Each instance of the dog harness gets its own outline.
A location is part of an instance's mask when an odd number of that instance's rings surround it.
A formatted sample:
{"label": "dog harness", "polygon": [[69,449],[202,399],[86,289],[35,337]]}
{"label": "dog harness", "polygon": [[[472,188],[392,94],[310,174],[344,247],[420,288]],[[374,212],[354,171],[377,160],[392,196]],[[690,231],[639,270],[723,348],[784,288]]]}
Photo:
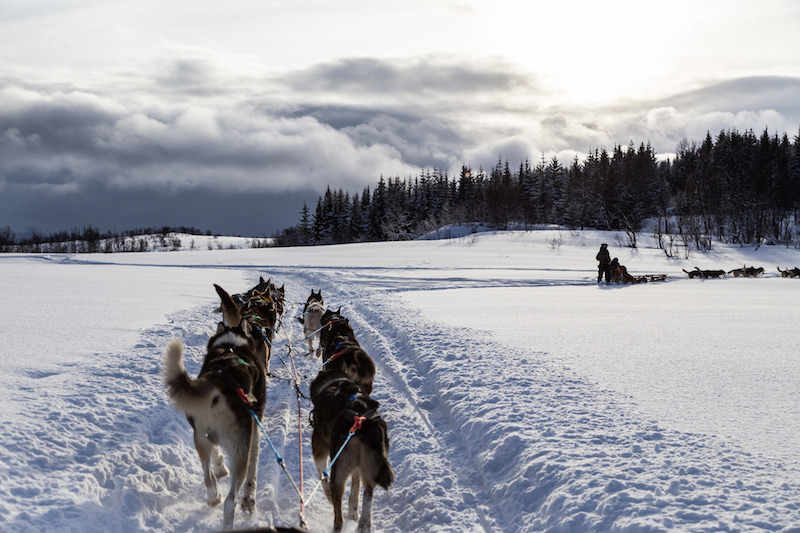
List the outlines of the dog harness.
{"label": "dog harness", "polygon": [[[323,364],[324,365],[329,363],[333,361],[339,357],[345,354],[358,348],[357,346],[349,346],[342,350],[331,355]],[[335,349],[340,347],[342,344],[341,342]]]}
{"label": "dog harness", "polygon": [[371,408],[363,413],[359,413],[351,407],[353,404],[361,395],[360,391],[349,396],[347,403],[349,407],[343,410],[341,414],[349,417],[352,416],[354,421],[349,433],[354,433],[360,429],[363,422],[369,420],[373,420],[379,417],[377,408]]}
{"label": "dog harness", "polygon": [[209,366],[210,369],[216,369],[216,372],[224,378],[233,388],[242,403],[251,408],[256,401],[255,396],[251,393],[245,393],[244,389],[232,375],[227,371],[231,366],[238,365],[249,367],[254,366],[243,359],[234,351],[233,346],[227,346],[223,353],[229,353],[230,355],[216,359]]}

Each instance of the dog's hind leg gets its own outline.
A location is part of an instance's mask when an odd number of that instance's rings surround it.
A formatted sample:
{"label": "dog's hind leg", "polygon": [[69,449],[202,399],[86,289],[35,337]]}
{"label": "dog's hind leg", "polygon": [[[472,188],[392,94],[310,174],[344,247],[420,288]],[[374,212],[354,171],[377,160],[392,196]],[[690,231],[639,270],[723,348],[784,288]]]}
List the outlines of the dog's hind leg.
{"label": "dog's hind leg", "polygon": [[323,480],[323,472],[328,468],[328,460],[327,445],[316,429],[312,434],[312,452],[314,461],[318,472],[318,476],[321,481],[324,493],[329,501],[331,500],[330,485],[329,481]]}
{"label": "dog's hind leg", "polygon": [[255,422],[251,419],[249,424],[243,424],[236,429],[225,434],[225,440],[222,444],[228,458],[228,465],[231,470],[231,487],[225,500],[225,519],[223,523],[223,529],[233,529],[233,516],[236,510],[236,497],[247,475],[250,456],[250,450],[254,433],[253,429]]}
{"label": "dog's hind leg", "polygon": [[225,500],[224,507],[224,529],[232,529],[233,525],[236,502],[236,498],[243,481],[247,474],[251,443],[252,431],[241,433],[238,439],[234,438],[225,449],[229,451],[228,455],[231,459],[231,481],[230,490]]}
{"label": "dog's hind leg", "polygon": [[358,523],[358,533],[368,533],[372,531],[371,516],[371,511],[373,499],[374,484],[367,482],[364,486],[361,516]]}
{"label": "dog's hind leg", "polygon": [[342,503],[344,488],[347,478],[347,474],[337,473],[336,465],[335,464],[331,474],[330,487],[330,495],[334,510],[334,522],[333,531],[337,533],[341,531],[343,526]]}
{"label": "dog's hind leg", "polygon": [[216,506],[221,502],[217,486],[217,479],[211,467],[211,458],[212,450],[216,447],[206,436],[195,431],[194,436],[195,446],[201,462],[206,490],[206,501],[209,506]]}
{"label": "dog's hind leg", "polygon": [[257,484],[257,469],[259,453],[259,437],[254,427],[252,431],[250,450],[246,476],[241,503],[242,511],[252,515],[255,510],[255,496]]}
{"label": "dog's hind leg", "polygon": [[361,476],[359,470],[356,470],[351,477],[351,483],[348,504],[348,518],[353,521],[358,520],[358,511]]}

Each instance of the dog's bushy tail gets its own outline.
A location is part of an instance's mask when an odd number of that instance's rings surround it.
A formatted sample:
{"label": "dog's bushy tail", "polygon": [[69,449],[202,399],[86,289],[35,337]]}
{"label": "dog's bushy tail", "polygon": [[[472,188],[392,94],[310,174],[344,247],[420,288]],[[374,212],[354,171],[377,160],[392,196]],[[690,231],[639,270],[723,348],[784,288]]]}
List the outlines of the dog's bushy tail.
{"label": "dog's bushy tail", "polygon": [[389,444],[388,429],[385,422],[382,419],[379,425],[381,434],[382,446],[381,445],[383,451],[378,472],[375,479],[376,484],[388,491],[395,478],[395,474],[388,459]]}
{"label": "dog's bushy tail", "polygon": [[167,346],[163,361],[162,376],[169,395],[179,409],[186,411],[207,395],[208,391],[206,387],[189,377],[183,362],[183,345],[179,339],[172,339]]}
{"label": "dog's bushy tail", "polygon": [[380,467],[378,474],[375,479],[376,483],[384,489],[388,491],[390,486],[393,482],[395,478],[395,475],[391,466],[388,460],[385,457],[383,463]]}

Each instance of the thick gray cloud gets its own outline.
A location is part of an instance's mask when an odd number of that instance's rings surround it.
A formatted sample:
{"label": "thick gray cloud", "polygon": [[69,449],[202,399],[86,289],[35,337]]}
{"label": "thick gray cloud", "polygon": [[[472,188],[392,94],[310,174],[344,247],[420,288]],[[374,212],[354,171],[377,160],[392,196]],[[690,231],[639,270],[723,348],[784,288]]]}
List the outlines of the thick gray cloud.
{"label": "thick gray cloud", "polygon": [[664,101],[664,105],[670,105],[678,108],[693,109],[699,112],[707,112],[720,111],[734,113],[744,110],[773,110],[783,115],[797,117],[800,112],[800,79],[792,77],[766,76],[753,76],[712,83],[704,87],[678,95]]}
{"label": "thick gray cloud", "polygon": [[410,60],[399,60],[389,61],[370,58],[345,59],[336,62],[318,65],[293,75],[287,80],[295,91],[321,91],[378,97],[382,95],[411,95],[416,100],[429,96],[447,97],[472,96],[489,93],[506,94],[518,90],[532,91],[536,89],[528,76],[516,75],[509,64],[483,61],[466,62],[462,59],[455,59],[443,57],[429,57]]}
{"label": "thick gray cloud", "polygon": [[174,189],[200,187],[221,191],[267,190],[280,191],[322,187],[331,181],[351,185],[360,184],[382,172],[408,173],[413,168],[403,162],[394,147],[380,143],[358,144],[347,135],[309,116],[288,119],[264,114],[249,113],[246,107],[230,109],[198,106],[177,106],[169,118],[155,118],[138,109],[127,107],[109,98],[80,92],[46,94],[12,87],[1,91],[0,124],[0,170],[5,182],[22,186],[42,186],[65,174],[71,175],[79,187],[99,182],[116,188],[157,186]]}
{"label": "thick gray cloud", "polygon": [[[595,148],[649,141],[659,153],[671,153],[683,137],[700,140],[707,132],[730,128],[796,132],[800,121],[800,79],[784,77],[745,78],[716,83],[667,98],[622,102],[610,107],[545,106],[548,96],[534,81],[502,63],[468,62],[433,56],[415,60],[350,59],[287,72],[233,77],[213,58],[189,56],[156,61],[144,77],[121,71],[107,84],[50,83],[6,75],[0,83],[0,225],[35,225],[34,212],[44,231],[88,223],[115,229],[139,226],[170,224],[209,227],[196,221],[194,205],[211,210],[217,204],[245,205],[243,198],[281,198],[282,210],[266,208],[260,216],[264,227],[286,227],[295,223],[303,200],[311,202],[328,184],[354,191],[375,183],[379,175],[413,177],[423,166],[456,172],[462,163],[490,169],[501,156],[515,166],[522,160],[557,155],[565,164]],[[259,222],[242,222],[239,231],[261,234]],[[228,214],[208,218],[223,227],[234,219]],[[153,206],[154,221],[134,206]],[[97,221],[80,222],[90,212]]]}

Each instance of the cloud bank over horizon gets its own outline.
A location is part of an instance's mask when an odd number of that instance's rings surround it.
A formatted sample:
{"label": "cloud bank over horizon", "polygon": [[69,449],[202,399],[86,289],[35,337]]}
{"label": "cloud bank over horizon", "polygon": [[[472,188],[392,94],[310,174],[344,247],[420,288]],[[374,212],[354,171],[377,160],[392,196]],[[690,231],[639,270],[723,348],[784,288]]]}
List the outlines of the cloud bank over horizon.
{"label": "cloud bank over horizon", "polygon": [[[210,13],[191,15],[196,28],[167,26],[178,14],[171,9],[158,24],[148,19],[155,6],[115,0],[108,5],[91,2],[54,9],[47,0],[5,8],[8,52],[0,58],[0,224],[49,231],[80,224],[87,211],[106,212],[98,206],[115,203],[117,212],[140,213],[138,226],[163,224],[158,220],[198,216],[188,199],[215,198],[220,205],[235,197],[273,198],[283,209],[291,197],[293,214],[277,216],[268,208],[264,217],[273,220],[259,228],[244,223],[237,232],[257,235],[293,225],[303,201],[312,202],[328,185],[354,192],[375,184],[380,176],[414,177],[425,167],[456,173],[462,164],[489,169],[501,158],[513,164],[555,156],[565,163],[594,149],[649,142],[659,155],[670,156],[683,139],[700,141],[706,134],[734,128],[797,136],[800,126],[800,71],[775,67],[759,71],[751,68],[689,76],[680,89],[666,88],[658,92],[627,90],[602,101],[580,100],[561,92],[548,70],[520,64],[521,53],[504,55],[486,45],[486,28],[479,28],[481,1],[428,8],[426,3],[409,3],[408,13],[392,12],[401,22],[426,12],[418,27],[427,35],[417,46],[396,44],[405,35],[402,25],[381,27],[387,16],[373,5],[362,15],[374,25],[359,25],[353,13],[331,12],[340,26],[326,27],[300,15],[297,7],[270,2],[219,13],[222,20],[242,25],[242,35],[255,35],[259,29],[247,13],[276,16],[328,38],[307,51],[295,44],[280,54],[276,45],[296,26],[272,26],[260,48],[242,42],[234,27],[220,23],[220,35],[208,28]],[[26,27],[40,40],[47,27],[63,37],[63,62],[38,40],[25,49]],[[92,35],[85,15],[94,9],[109,22]],[[112,209],[94,225],[120,229]],[[154,210],[134,209],[124,205],[126,196],[154,206]],[[591,92],[592,78],[605,75],[594,65],[582,91]],[[61,202],[63,218],[42,216]],[[123,6],[140,17],[117,20]],[[74,40],[67,37],[67,22],[76,27]],[[578,57],[582,50],[576,47],[563,57]],[[562,65],[564,70],[580,69],[579,65]]]}
{"label": "cloud bank over horizon", "polygon": [[[405,65],[400,62],[359,59],[315,66],[270,83],[284,84],[294,99],[279,101],[245,92],[220,104],[211,91],[172,101],[149,102],[91,88],[32,85],[21,80],[5,80],[0,88],[0,182],[5,187],[69,192],[99,186],[120,190],[147,187],[177,190],[202,188],[217,192],[318,190],[330,184],[353,190],[375,182],[380,175],[408,177],[417,174],[420,168],[457,169],[462,164],[489,167],[500,157],[515,163],[525,158],[580,156],[596,148],[649,141],[659,153],[671,153],[682,139],[697,140],[725,129],[769,129],[772,133],[796,135],[800,126],[800,77],[754,77],[730,80],[658,100],[621,103],[601,108],[543,106],[534,83],[522,75],[510,75],[505,70],[426,62]],[[183,66],[184,76],[206,79],[199,68]],[[173,88],[175,77],[151,82]]]}

